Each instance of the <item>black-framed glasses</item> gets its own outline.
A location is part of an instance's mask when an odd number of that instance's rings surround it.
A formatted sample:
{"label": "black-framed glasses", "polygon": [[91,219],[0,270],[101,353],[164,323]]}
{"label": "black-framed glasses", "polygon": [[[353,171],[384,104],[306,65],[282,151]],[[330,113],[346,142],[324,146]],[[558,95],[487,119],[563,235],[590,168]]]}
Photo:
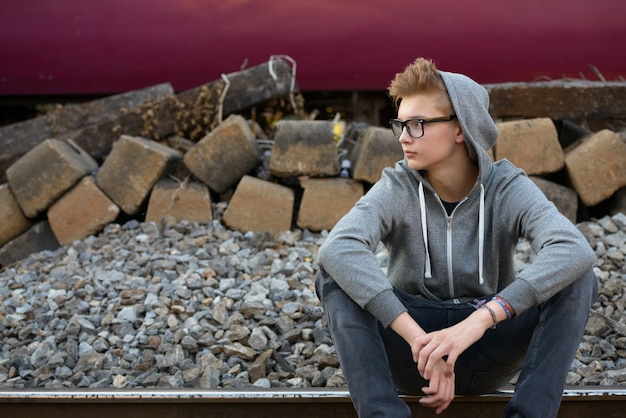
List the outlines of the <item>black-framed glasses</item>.
{"label": "black-framed glasses", "polygon": [[456,119],[457,115],[453,114],[452,115],[441,117],[427,119],[419,118],[411,118],[404,121],[397,119],[391,119],[389,123],[396,139],[399,139],[402,134],[403,129],[406,127],[408,135],[414,138],[421,138],[424,134],[424,124],[430,123],[450,121]]}

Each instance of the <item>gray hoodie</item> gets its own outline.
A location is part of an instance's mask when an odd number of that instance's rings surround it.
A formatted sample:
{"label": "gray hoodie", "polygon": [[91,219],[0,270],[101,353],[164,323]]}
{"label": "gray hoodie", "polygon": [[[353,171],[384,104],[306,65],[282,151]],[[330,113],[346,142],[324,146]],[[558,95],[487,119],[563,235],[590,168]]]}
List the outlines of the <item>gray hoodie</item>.
{"label": "gray hoodie", "polygon": [[[479,164],[479,176],[471,192],[460,201],[450,216],[427,180],[417,171],[409,168],[404,160],[383,171],[381,178],[335,226],[319,250],[318,263],[356,303],[371,313],[386,327],[399,315],[407,310],[393,292],[392,287],[436,301],[450,300],[464,302],[497,294],[509,302],[517,314],[548,299],[592,268],[595,256],[587,241],[574,224],[562,215],[521,169],[504,160],[492,163],[486,151],[494,145],[498,135],[497,127],[489,113],[489,99],[487,91],[480,85],[464,75],[440,71],[455,111],[464,133],[470,156]],[[520,237],[528,239],[536,255],[531,265],[516,274],[513,256]],[[379,266],[375,253],[381,241],[389,251],[387,274]]]}

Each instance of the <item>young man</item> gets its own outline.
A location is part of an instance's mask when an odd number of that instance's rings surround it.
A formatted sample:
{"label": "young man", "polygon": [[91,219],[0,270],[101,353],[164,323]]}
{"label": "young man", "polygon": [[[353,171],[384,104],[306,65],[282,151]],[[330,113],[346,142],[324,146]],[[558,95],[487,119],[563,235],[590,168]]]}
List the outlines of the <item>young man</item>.
{"label": "young man", "polygon": [[[333,229],[318,254],[320,269],[316,285],[353,401],[360,417],[409,417],[412,413],[397,393],[424,395],[419,402],[442,413],[456,395],[471,395],[493,392],[519,374],[512,399],[502,413],[507,417],[556,417],[567,375],[585,327],[589,310],[597,294],[597,280],[591,269],[596,257],[581,232],[565,218],[524,173],[506,160],[493,163],[486,152],[497,140],[497,127],[489,113],[489,97],[485,89],[465,75],[439,71],[431,61],[419,58],[393,79],[388,91],[398,109],[398,118],[391,121],[392,130],[402,145],[405,157],[392,168],[385,169],[380,180]],[[528,239],[536,255],[531,265],[517,274],[512,261],[519,237]],[[374,254],[381,241],[390,253],[387,274],[380,267]]]}

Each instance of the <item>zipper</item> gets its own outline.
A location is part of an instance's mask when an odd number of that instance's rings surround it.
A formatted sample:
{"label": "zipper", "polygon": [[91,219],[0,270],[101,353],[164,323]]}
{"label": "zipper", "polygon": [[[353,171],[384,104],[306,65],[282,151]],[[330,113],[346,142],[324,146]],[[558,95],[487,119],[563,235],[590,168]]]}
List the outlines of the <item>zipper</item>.
{"label": "zipper", "polygon": [[[446,258],[447,262],[448,276],[449,298],[454,299],[455,298],[454,285],[454,278],[452,260],[452,223],[454,215],[459,206],[461,206],[469,198],[466,196],[458,202],[452,213],[448,216],[446,211]],[[441,203],[441,199],[439,199],[442,206],[443,208],[443,203]],[[444,210],[445,213],[445,207]]]}

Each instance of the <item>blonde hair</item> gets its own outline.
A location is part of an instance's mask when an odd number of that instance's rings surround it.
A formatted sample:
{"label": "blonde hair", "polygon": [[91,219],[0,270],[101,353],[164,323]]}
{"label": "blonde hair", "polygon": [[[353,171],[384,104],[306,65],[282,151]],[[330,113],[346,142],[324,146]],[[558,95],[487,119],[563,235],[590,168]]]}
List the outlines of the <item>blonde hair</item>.
{"label": "blonde hair", "polygon": [[402,73],[398,73],[391,82],[388,88],[388,93],[396,108],[398,108],[402,99],[418,93],[434,93],[436,96],[436,106],[446,113],[452,113],[453,109],[445,84],[435,65],[431,60],[419,57],[412,64],[408,65]]}

